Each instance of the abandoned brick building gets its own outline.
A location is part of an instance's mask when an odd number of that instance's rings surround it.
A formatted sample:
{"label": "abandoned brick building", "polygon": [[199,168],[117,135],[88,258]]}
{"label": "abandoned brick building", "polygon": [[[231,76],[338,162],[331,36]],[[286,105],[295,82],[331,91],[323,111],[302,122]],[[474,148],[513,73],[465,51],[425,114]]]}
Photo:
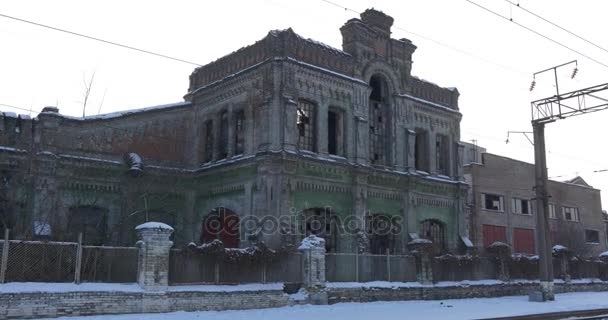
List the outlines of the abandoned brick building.
{"label": "abandoned brick building", "polygon": [[[263,39],[193,71],[184,103],[78,118],[60,114],[58,108],[46,107],[35,119],[3,113],[0,141],[2,228],[12,228],[14,238],[36,237],[71,241],[82,231],[87,243],[134,244],[133,226],[145,221],[162,221],[175,227],[176,244],[204,241],[219,237],[228,246],[247,246],[255,238],[275,247],[310,232],[326,237],[328,251],[349,252],[361,248],[373,252],[404,252],[409,241],[418,237],[431,239],[438,247],[454,252],[467,241],[466,192],[462,169],[463,146],[459,143],[461,114],[458,108],[458,90],[439,86],[411,75],[412,56],[416,48],[408,39],[391,39],[392,17],[371,8],[342,26],[343,50],[298,36],[292,29],[272,31]],[[257,228],[246,229],[241,222],[253,216],[273,227],[270,217],[288,217],[275,232]],[[386,232],[379,231],[387,220],[393,224]],[[338,232],[348,223],[352,232]]]}
{"label": "abandoned brick building", "polygon": [[[465,177],[471,188],[469,194],[472,211],[470,217],[470,236],[475,246],[482,251],[497,240],[510,245],[514,253],[537,254],[536,206],[534,189],[534,165],[513,159],[485,152],[485,149],[463,142],[466,150],[474,150],[480,153],[476,161],[466,162],[464,167]],[[583,256],[595,256],[607,250],[608,240],[604,223],[604,214],[602,210],[600,191],[587,184],[580,176],[568,181],[559,181],[549,180],[548,189],[550,197],[548,210],[550,231],[553,244],[565,246],[577,254]]]}

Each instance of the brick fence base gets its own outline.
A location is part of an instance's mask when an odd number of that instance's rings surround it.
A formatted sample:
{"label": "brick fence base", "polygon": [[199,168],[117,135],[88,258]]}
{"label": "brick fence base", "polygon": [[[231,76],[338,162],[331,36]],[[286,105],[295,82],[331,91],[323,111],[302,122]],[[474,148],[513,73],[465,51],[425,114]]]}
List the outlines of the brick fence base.
{"label": "brick fence base", "polygon": [[[232,310],[280,307],[304,303],[308,301],[285,294],[282,290],[240,291],[216,292],[194,291],[140,292],[99,292],[60,292],[6,293],[0,294],[0,319],[19,319],[66,316],[138,313],[150,313],[184,311]],[[494,297],[514,295],[526,295],[538,287],[538,283],[510,283],[487,285],[455,285],[386,287],[360,286],[340,287],[340,283],[333,283],[323,290],[327,293],[328,303],[416,300],[428,300]],[[566,284],[556,283],[555,292],[608,291],[608,281],[598,283],[580,283]]]}

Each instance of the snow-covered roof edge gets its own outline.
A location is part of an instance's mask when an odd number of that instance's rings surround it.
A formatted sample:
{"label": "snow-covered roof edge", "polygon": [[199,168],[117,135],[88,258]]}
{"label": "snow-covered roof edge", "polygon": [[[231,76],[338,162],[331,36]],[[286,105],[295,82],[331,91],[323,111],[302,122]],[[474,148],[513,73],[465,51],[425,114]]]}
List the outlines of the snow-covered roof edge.
{"label": "snow-covered roof edge", "polygon": [[81,117],[77,117],[60,114],[52,112],[40,112],[43,114],[53,115],[72,120],[83,121],[90,121],[111,119],[118,118],[130,115],[153,111],[156,111],[190,106],[192,102],[186,101],[182,102],[139,108],[126,110],[103,114]]}

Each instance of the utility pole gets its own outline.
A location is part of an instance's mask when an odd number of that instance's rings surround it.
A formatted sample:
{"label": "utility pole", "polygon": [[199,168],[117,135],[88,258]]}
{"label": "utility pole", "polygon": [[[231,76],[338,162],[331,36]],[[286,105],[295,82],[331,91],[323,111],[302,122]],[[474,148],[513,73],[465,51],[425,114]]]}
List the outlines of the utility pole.
{"label": "utility pole", "polygon": [[[556,95],[531,102],[532,123],[534,140],[535,166],[535,186],[537,210],[537,240],[539,252],[539,259],[540,291],[530,294],[530,301],[546,301],[555,299],[553,285],[552,243],[547,212],[549,195],[547,188],[548,181],[544,130],[546,124],[570,117],[608,109],[608,83],[562,94],[559,93],[557,68],[573,63],[577,64],[576,60],[540,71],[534,74],[534,79],[537,74],[552,70],[555,78]],[[575,66],[571,79],[575,76],[578,70]],[[535,82],[533,80],[530,90],[534,88]],[[605,97],[597,96],[606,93]]]}

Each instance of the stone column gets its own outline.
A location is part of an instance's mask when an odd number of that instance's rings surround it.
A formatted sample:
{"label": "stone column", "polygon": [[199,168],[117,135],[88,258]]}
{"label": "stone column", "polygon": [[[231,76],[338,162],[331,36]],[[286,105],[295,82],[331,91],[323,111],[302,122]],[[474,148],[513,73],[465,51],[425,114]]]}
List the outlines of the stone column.
{"label": "stone column", "polygon": [[144,290],[151,291],[166,291],[168,287],[169,251],[173,243],[169,238],[175,229],[163,223],[155,222],[147,222],[136,227],[139,239],[137,244],[139,248],[138,270],[137,277],[138,283]]}
{"label": "stone column", "polygon": [[285,111],[284,115],[285,119],[284,134],[284,149],[287,151],[295,152],[297,144],[298,130],[296,127],[297,119],[297,102],[290,98],[285,100]]}
{"label": "stone column", "polygon": [[456,168],[457,169],[453,171],[454,173],[455,179],[459,181],[464,181],[464,150],[465,146],[462,143],[456,142],[455,145]]}
{"label": "stone column", "polygon": [[310,304],[328,304],[328,298],[327,293],[325,290],[325,284],[326,280],[325,275],[325,239],[312,235],[302,240],[300,247],[297,249],[303,253],[302,262],[302,273],[303,285],[309,293]]}

